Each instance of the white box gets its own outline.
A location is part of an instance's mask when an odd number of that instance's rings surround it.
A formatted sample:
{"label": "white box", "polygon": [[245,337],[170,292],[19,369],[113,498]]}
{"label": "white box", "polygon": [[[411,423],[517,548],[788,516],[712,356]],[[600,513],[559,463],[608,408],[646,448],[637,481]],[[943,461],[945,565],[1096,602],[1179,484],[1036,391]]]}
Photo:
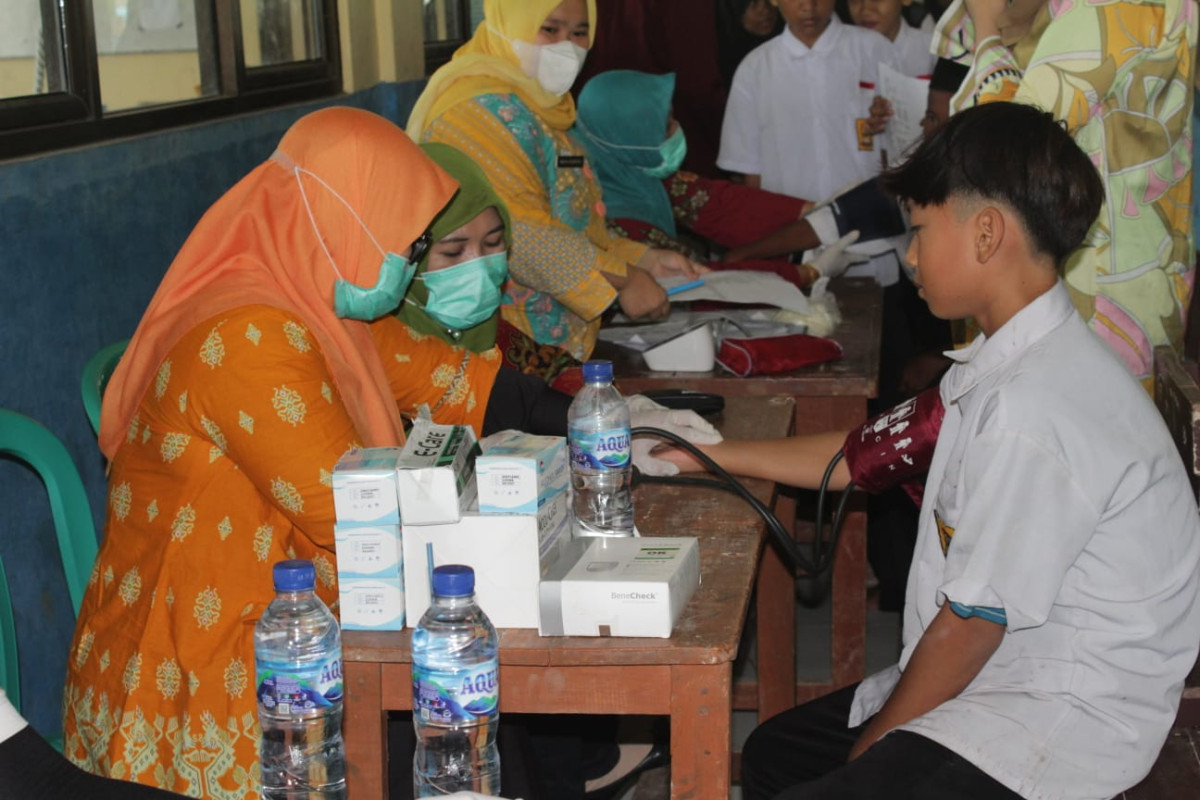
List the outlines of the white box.
{"label": "white box", "polygon": [[562,493],[548,501],[537,515],[482,515],[470,510],[457,523],[404,527],[402,535],[406,591],[405,595],[407,618],[414,626],[428,608],[430,596],[430,567],[427,546],[431,546],[434,566],[457,563],[471,566],[476,574],[476,600],[495,626],[503,628],[538,628],[538,582],[547,569],[557,560],[560,548],[570,537],[570,515],[566,494]]}
{"label": "white box", "polygon": [[476,437],[470,426],[438,425],[419,417],[415,422],[397,464],[395,479],[401,518],[403,526],[450,523],[457,521],[465,510],[473,506],[475,498],[474,458],[478,451]]}
{"label": "white box", "polygon": [[339,615],[342,628],[346,630],[403,630],[405,621],[404,582],[400,527],[395,525],[377,526],[352,526],[336,525],[335,542],[338,564],[339,598]]}
{"label": "white box", "polygon": [[700,582],[699,549],[695,537],[604,537],[574,540],[547,573],[539,587],[540,613],[539,634],[544,635],[656,637],[668,638],[683,609]]}
{"label": "white box", "polygon": [[566,492],[569,479],[565,437],[539,436],[512,431],[503,434],[499,440],[476,459],[476,473],[478,488],[478,505],[480,513],[535,513],[550,498],[557,494]]}
{"label": "white box", "polygon": [[402,451],[399,447],[353,449],[342,455],[335,466],[332,481],[336,520],[339,525],[400,525],[400,516],[396,486],[396,467]]}

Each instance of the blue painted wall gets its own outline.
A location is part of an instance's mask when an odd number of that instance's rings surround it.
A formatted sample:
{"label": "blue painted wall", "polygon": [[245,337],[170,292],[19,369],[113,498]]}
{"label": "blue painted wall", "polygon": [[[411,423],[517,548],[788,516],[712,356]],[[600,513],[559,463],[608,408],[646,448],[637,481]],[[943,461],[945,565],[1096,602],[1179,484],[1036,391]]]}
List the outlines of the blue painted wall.
{"label": "blue painted wall", "polygon": [[[104,464],[80,400],[80,373],[86,360],[103,345],[131,335],[168,265],[203,211],[240,178],[270,155],[285,130],[300,116],[323,105],[341,104],[370,109],[402,125],[424,83],[385,84],[331,101],[285,108],[13,162],[0,162],[0,404],[38,419],[63,440],[83,475],[100,535],[106,496]],[[59,732],[61,691],[74,623],[45,494],[39,478],[23,464],[0,458],[0,550],[14,600],[20,656],[23,713],[42,734]]]}

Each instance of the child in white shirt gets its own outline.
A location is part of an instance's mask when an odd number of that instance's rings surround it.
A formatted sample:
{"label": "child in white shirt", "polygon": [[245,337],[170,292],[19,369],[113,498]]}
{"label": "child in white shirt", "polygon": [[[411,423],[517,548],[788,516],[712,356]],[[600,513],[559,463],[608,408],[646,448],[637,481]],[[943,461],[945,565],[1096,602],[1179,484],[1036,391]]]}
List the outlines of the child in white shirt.
{"label": "child in white shirt", "polygon": [[933,26],[918,28],[909,25],[903,18],[902,10],[911,4],[912,0],[848,0],[848,10],[855,25],[880,32],[892,43],[898,70],[907,76],[929,79],[937,59],[931,52]]}

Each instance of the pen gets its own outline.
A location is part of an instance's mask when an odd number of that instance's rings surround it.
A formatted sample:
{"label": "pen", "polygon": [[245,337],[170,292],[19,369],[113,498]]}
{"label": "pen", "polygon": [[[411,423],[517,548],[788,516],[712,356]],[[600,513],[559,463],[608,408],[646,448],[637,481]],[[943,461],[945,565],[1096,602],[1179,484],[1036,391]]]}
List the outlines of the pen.
{"label": "pen", "polygon": [[698,279],[688,282],[666,289],[666,295],[669,296],[694,288],[704,285],[704,279]]}

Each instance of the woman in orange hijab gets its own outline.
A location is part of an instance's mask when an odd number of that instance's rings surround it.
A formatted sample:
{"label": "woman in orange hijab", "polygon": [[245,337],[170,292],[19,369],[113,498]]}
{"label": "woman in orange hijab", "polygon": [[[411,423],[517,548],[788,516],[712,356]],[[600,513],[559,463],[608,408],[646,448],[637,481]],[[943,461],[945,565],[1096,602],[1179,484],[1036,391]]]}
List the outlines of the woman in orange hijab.
{"label": "woman in orange hijab", "polygon": [[368,112],[335,107],[307,115],[292,126],[271,158],[240,181],[205,213],[165,276],[106,391],[99,442],[111,465],[105,535],[76,627],[64,695],[64,754],[89,771],[154,785],[197,797],[257,798],[260,787],[252,630],[272,595],[271,565],[286,558],[312,559],[317,568],[317,593],[332,606],[337,598],[330,475],[339,456],[352,446],[383,446],[403,443],[402,414],[425,402],[439,421],[483,428],[500,360],[459,350],[437,339],[414,334],[391,315],[424,248],[423,233],[457,187],[398,127]]}
{"label": "woman in orange hijab", "polygon": [[510,276],[501,311],[504,319],[540,344],[560,347],[577,359],[587,359],[594,347],[602,313],[615,302],[634,319],[658,319],[669,312],[665,293],[653,278],[706,270],[673,251],[652,249],[608,232],[598,184],[570,130],[575,121],[575,104],[569,92],[593,39],[596,0],[484,0],[484,19],[473,36],[431,79],[409,117],[407,130],[415,139],[445,143],[465,152],[481,167],[508,208],[514,223]]}

